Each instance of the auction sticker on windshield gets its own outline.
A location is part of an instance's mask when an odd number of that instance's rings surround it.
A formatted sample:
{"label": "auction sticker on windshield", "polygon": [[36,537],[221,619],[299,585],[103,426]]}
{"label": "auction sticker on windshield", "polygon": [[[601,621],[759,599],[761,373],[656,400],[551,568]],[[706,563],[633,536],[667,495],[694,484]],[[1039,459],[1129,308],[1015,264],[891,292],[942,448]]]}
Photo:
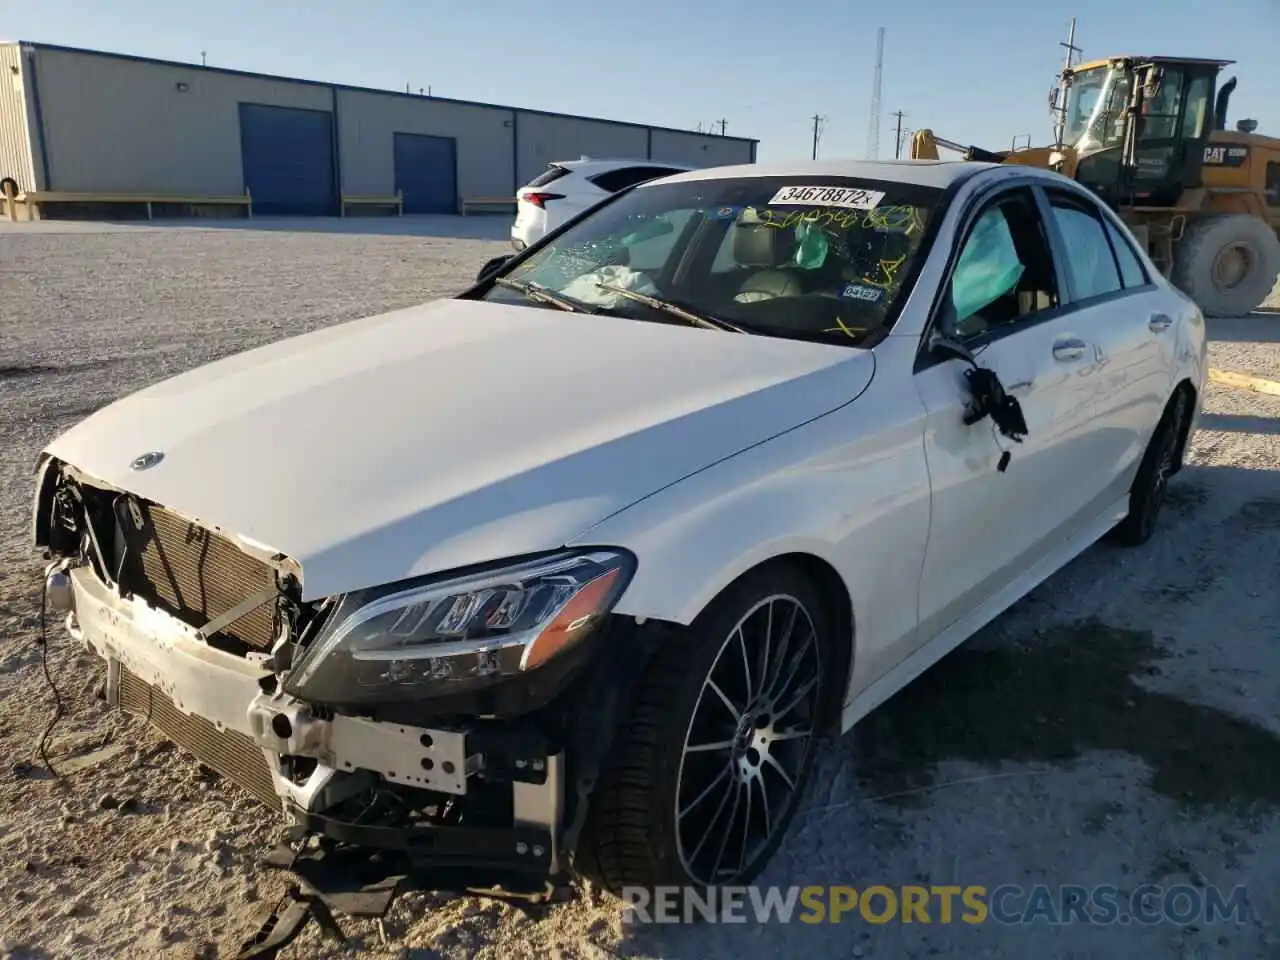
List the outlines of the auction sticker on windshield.
{"label": "auction sticker on windshield", "polygon": [[883,192],[836,186],[806,185],[792,185],[781,188],[768,203],[772,205],[800,205],[849,208],[863,210],[870,210],[875,208],[884,196]]}

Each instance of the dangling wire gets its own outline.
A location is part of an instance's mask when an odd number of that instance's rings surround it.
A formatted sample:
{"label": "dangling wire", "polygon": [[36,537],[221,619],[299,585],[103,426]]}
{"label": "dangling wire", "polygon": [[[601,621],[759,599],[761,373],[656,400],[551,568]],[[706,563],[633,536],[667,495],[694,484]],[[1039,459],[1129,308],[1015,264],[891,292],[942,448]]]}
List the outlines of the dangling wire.
{"label": "dangling wire", "polygon": [[41,590],[39,625],[39,643],[41,650],[41,665],[45,680],[54,697],[54,708],[49,721],[39,741],[38,752],[46,767],[55,779],[62,778],[54,767],[47,752],[47,742],[54,728],[64,714],[63,702],[49,669],[48,656],[47,613],[47,601],[48,583],[46,577]]}

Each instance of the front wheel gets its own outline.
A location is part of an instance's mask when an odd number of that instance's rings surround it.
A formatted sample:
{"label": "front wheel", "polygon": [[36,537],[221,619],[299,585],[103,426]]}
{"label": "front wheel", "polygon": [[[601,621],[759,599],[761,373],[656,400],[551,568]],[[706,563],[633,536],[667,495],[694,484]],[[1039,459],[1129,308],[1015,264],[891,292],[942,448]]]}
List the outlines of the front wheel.
{"label": "front wheel", "polygon": [[619,896],[624,888],[684,887],[704,891],[709,887],[750,883],[775,852],[794,816],[813,763],[828,678],[823,673],[830,638],[828,618],[814,586],[794,567],[776,566],[749,573],[725,591],[684,634],[656,652],[640,682],[634,706],[615,747],[616,762],[596,792],[583,841],[591,846],[583,859],[605,888]]}

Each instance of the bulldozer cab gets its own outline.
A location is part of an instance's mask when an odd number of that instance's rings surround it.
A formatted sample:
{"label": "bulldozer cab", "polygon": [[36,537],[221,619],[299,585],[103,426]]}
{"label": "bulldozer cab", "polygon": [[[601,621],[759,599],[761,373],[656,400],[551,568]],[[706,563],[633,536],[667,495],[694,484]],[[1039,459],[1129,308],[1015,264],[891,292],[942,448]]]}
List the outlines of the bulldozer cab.
{"label": "bulldozer cab", "polygon": [[1200,186],[1206,145],[1215,126],[1214,96],[1218,72],[1231,61],[1150,57],[1120,57],[1083,64],[1063,73],[1065,96],[1061,129],[1061,143],[1074,149],[1076,166],[1073,176],[1113,206],[1173,207],[1185,191]]}

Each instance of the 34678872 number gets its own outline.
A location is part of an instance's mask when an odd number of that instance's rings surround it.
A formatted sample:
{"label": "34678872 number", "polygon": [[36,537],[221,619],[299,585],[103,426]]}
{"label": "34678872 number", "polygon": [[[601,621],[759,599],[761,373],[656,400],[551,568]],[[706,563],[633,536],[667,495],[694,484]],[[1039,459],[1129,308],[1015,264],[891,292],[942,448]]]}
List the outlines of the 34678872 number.
{"label": "34678872 number", "polygon": [[781,188],[770,201],[770,205],[805,205],[835,207],[868,210],[874,209],[884,196],[882,192],[855,188],[815,185],[792,185]]}

